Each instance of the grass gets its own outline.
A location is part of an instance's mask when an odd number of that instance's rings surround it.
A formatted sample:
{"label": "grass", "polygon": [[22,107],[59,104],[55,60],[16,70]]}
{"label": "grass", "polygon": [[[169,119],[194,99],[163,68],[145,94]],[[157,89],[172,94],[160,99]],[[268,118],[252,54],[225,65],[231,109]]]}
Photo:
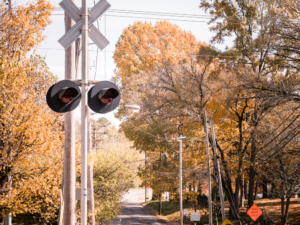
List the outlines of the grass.
{"label": "grass", "polygon": [[[180,214],[179,209],[180,211],[179,203],[177,202],[172,203],[172,202],[167,201],[163,201],[162,204],[162,215],[166,220],[177,223],[179,222]],[[197,225],[208,224],[208,213],[207,209],[203,208],[199,209],[199,206],[197,206],[197,212],[201,214],[201,219],[200,223],[197,223]],[[146,207],[150,209],[156,213],[158,216],[158,212],[159,202],[157,201],[149,201],[151,202],[144,203],[142,204]],[[190,219],[189,215],[193,212],[195,212],[194,205],[192,204],[184,204],[183,208],[188,209],[188,215],[186,219],[186,224],[194,224],[194,222],[190,222],[189,219]],[[219,225],[221,221],[221,218],[219,218]]]}
{"label": "grass", "polygon": [[[280,199],[258,199],[254,202],[260,207],[264,207],[266,211],[267,217],[274,222],[280,222]],[[180,215],[179,210],[179,203],[174,203],[167,201],[162,201],[162,215],[166,220],[177,223],[179,222]],[[288,219],[288,223],[296,224],[300,224],[300,199],[291,199],[291,201]],[[196,224],[199,225],[208,224],[208,210],[201,206],[197,206],[197,211],[201,216],[201,221]],[[158,211],[159,203],[158,201],[151,201],[142,204],[146,207],[152,210],[158,215]],[[188,215],[186,224],[190,225],[195,223],[189,221],[189,216],[194,210],[194,204],[184,204],[183,208],[188,208]],[[250,222],[252,223],[250,218],[246,212],[246,208],[240,208],[241,221],[246,222]],[[229,208],[228,209],[228,202],[225,206],[225,211],[227,215],[226,217],[228,218],[228,214]],[[216,217],[217,216],[213,215],[213,223],[216,224]],[[221,217],[218,217],[218,224],[220,225],[222,220]],[[247,205],[247,202],[244,203]],[[235,224],[233,220],[232,222]]]}

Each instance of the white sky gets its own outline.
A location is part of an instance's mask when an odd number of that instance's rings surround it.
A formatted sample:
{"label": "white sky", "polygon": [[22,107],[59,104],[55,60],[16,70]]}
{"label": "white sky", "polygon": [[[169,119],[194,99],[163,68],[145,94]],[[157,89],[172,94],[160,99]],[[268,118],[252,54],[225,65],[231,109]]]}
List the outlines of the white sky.
{"label": "white sky", "polygon": [[[98,59],[98,67],[96,76],[96,80],[110,80],[114,73],[115,65],[112,57],[115,46],[123,30],[124,29],[136,21],[146,21],[154,23],[159,20],[155,19],[127,18],[128,17],[145,17],[170,19],[170,22],[177,24],[181,29],[192,32],[198,40],[208,42],[214,34],[209,31],[209,25],[204,22],[198,22],[176,21],[174,20],[209,21],[206,19],[198,19],[185,17],[161,16],[159,15],[151,16],[144,14],[124,14],[108,12],[106,18],[106,23],[104,17],[99,21],[100,27],[100,31],[104,34],[106,24],[106,36],[110,43],[106,48],[106,58],[104,51],[99,50]],[[201,15],[205,15],[205,12],[199,8],[200,0],[115,0],[107,0],[111,5],[111,9],[156,12]],[[53,23],[47,27],[44,33],[47,36],[46,41],[40,45],[36,53],[44,57],[51,72],[59,77],[59,79],[64,79],[64,48],[58,43],[58,39],[65,33],[64,26],[64,20],[63,11],[56,10],[51,17]],[[93,118],[101,117],[105,117],[116,125],[120,124],[118,120],[114,118],[113,112],[103,115],[98,114]],[[90,65],[93,65],[96,59],[96,49],[95,45],[90,45]],[[90,71],[91,80],[94,78],[95,68],[91,66]],[[61,0],[51,0],[51,3],[58,7]],[[28,0],[15,0],[16,4],[23,4],[29,1]],[[80,121],[80,106],[76,110],[77,119]],[[91,8],[94,4],[94,0],[88,0],[89,6]],[[79,8],[81,5],[81,0],[76,0],[76,4]],[[224,49],[225,45],[221,45],[217,48]],[[127,17],[116,17],[111,15],[125,16]],[[225,42],[228,46],[228,41]],[[94,25],[98,26],[95,22]]]}

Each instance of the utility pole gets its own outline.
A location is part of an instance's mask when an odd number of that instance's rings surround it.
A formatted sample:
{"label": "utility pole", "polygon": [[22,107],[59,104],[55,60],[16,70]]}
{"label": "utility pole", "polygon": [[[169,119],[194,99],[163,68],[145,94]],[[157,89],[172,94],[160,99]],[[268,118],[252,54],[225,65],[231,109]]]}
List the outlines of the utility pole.
{"label": "utility pole", "polygon": [[178,139],[176,140],[180,142],[179,157],[179,189],[180,205],[180,225],[183,225],[183,209],[182,192],[182,140],[186,138],[184,136],[183,138],[181,134],[180,137],[176,138]]}
{"label": "utility pole", "polygon": [[[81,198],[81,225],[87,225],[87,197],[88,170],[87,166],[88,146],[88,112],[88,105],[95,113],[106,113],[112,111],[118,106],[121,99],[120,91],[114,83],[108,81],[96,82],[88,82],[88,48],[89,34],[94,43],[102,50],[110,43],[93,24],[111,5],[105,0],[99,1],[88,13],[87,0],[82,0],[81,10],[75,5],[73,1],[67,0],[63,0],[60,5],[76,23],[73,27],[60,38],[58,41],[66,50],[81,34],[82,57],[81,80],[77,81],[63,80],[57,83],[47,91],[47,105],[54,111],[60,113],[69,112],[75,109],[79,104],[81,102]],[[88,85],[95,84],[90,93],[89,102],[88,99]],[[114,104],[103,108],[103,104],[107,105],[113,101],[114,99]],[[99,102],[98,96],[101,90],[103,94]],[[58,91],[60,90],[63,95],[57,98]],[[74,225],[76,221],[64,224]],[[109,98],[107,93],[112,93]],[[81,101],[78,97],[81,93]],[[81,85],[81,90],[77,87]],[[72,100],[70,96],[70,92],[72,96]],[[64,177],[68,177],[66,173]],[[69,105],[63,105],[62,103],[67,104]]]}
{"label": "utility pole", "polygon": [[[63,178],[64,182],[63,189],[63,198],[64,202],[63,207],[64,207],[63,214],[63,224],[76,224],[76,180],[75,157],[75,111],[72,111],[65,113],[65,120],[64,124],[65,130],[64,155],[64,165]],[[72,44],[65,51],[65,80],[75,80],[75,43]],[[68,32],[72,27],[75,23],[74,22],[69,15],[65,11],[65,31]],[[71,1],[75,3],[75,0]]]}
{"label": "utility pole", "polygon": [[[5,215],[5,219],[4,224],[7,225],[11,225],[12,223],[12,214],[10,213]],[[9,176],[8,178],[9,188],[10,190],[8,191],[11,191],[12,183],[12,176]],[[9,193],[8,195],[10,196],[11,194]]]}
{"label": "utility pole", "polygon": [[82,94],[81,99],[81,153],[81,225],[87,225],[87,141],[88,143],[87,136],[87,119],[88,109],[87,105],[88,83],[88,64],[87,62],[88,52],[87,50],[89,38],[88,34],[89,30],[88,22],[89,12],[88,14],[87,0],[82,0],[81,16],[82,20],[81,34],[82,36],[81,41],[82,39],[82,69],[81,90]]}
{"label": "utility pole", "polygon": [[210,119],[210,123],[212,136],[213,144],[212,143],[214,154],[214,162],[217,168],[218,178],[219,191],[221,204],[222,220],[222,222],[224,222],[226,218],[225,216],[224,203],[223,191],[222,184],[222,180],[220,172],[220,167],[219,162],[217,157],[216,142],[214,130],[214,127],[213,122],[211,116]]}
{"label": "utility pole", "polygon": [[[145,202],[147,202],[147,183],[145,183]],[[146,160],[147,160],[146,155],[146,150],[145,152],[145,169],[147,165],[147,161]],[[147,173],[147,172],[146,171],[146,173]],[[147,176],[146,175],[146,177],[147,177]]]}
{"label": "utility pole", "polygon": [[209,148],[208,130],[207,127],[207,120],[206,111],[204,111],[204,128],[206,136],[206,146],[207,158],[208,176],[208,198],[209,216],[209,225],[212,225],[213,223],[212,216],[212,212],[211,195],[211,186],[210,169],[210,165]]}

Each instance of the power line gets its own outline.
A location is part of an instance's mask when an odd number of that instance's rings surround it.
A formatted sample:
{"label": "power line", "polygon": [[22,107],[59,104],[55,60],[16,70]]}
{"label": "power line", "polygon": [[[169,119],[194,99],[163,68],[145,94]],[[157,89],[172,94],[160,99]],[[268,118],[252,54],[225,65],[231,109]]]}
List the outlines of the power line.
{"label": "power line", "polygon": [[[114,9],[110,9],[106,12],[119,13],[134,14],[151,15],[171,16],[174,17],[188,17],[193,18],[191,17],[201,18],[205,18],[210,19],[214,17],[210,15],[187,14],[177,13],[160,12],[146,11],[132,10]],[[60,7],[56,7],[54,11],[62,11],[64,10]]]}
{"label": "power line", "polygon": [[[131,18],[138,19],[147,19],[162,20],[180,21],[185,22],[195,22],[204,23],[208,23],[209,21],[192,20],[183,20],[179,19],[165,18],[159,18],[149,17],[139,16],[141,17],[134,16],[130,16],[114,15],[109,14],[106,16],[115,17]],[[215,23],[217,22],[212,22]]]}
{"label": "power line", "polygon": [[[235,56],[214,56],[210,55],[196,54],[192,54],[189,56],[196,56],[205,57],[222,58],[238,58]],[[175,53],[146,53],[149,55],[173,55],[180,54],[182,53],[178,53],[174,52]],[[55,50],[64,51],[65,49],[48,48],[38,48],[36,49],[45,50]],[[136,52],[123,52],[124,54],[128,54],[133,53],[131,54],[136,54]],[[98,50],[88,50],[91,52],[95,52]],[[116,51],[106,51],[109,52],[113,53]]]}
{"label": "power line", "polygon": [[[216,17],[211,15],[191,14],[174,13],[162,12],[144,11],[134,10],[130,10],[114,9],[110,9],[106,12],[117,13],[135,14],[150,15],[169,16],[174,17],[181,17],[192,18],[209,19],[213,19]],[[234,16],[226,16],[226,19],[241,19]],[[59,7],[58,7],[53,11],[63,11],[63,9]]]}
{"label": "power line", "polygon": [[[161,20],[169,20],[176,21],[189,22],[193,22],[208,23],[208,21],[204,21],[190,20],[184,20],[176,19],[164,18],[160,18],[144,17],[140,17],[126,16],[116,15],[112,15],[109,14],[105,16],[114,17],[121,17],[126,18],[141,19],[146,19]],[[60,16],[65,14],[52,14],[52,16]],[[213,22],[211,23],[215,23],[217,22]]]}
{"label": "power line", "polygon": [[141,11],[123,10],[109,10],[109,12],[116,13],[136,14],[148,15],[161,16],[181,17],[192,18],[208,19],[212,19],[212,17],[207,15],[203,15],[187,14],[171,13],[157,12]]}

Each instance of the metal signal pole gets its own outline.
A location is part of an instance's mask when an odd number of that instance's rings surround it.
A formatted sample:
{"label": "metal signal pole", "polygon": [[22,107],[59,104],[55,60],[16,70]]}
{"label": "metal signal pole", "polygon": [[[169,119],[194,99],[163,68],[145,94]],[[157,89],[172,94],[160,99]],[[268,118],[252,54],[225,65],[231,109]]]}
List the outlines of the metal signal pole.
{"label": "metal signal pole", "polygon": [[81,31],[82,39],[82,74],[81,89],[82,93],[81,104],[81,127],[82,125],[81,132],[81,225],[87,225],[87,141],[88,143],[87,136],[87,117],[88,111],[87,107],[88,81],[88,64],[87,60],[88,56],[88,52],[87,50],[89,37],[88,36],[88,28],[89,30],[88,21],[88,17],[89,17],[88,13],[87,0],[82,0],[82,27]]}
{"label": "metal signal pole", "polygon": [[208,198],[209,216],[209,224],[212,225],[213,223],[212,216],[212,212],[211,195],[211,186],[210,169],[210,165],[209,148],[208,130],[207,127],[207,120],[206,111],[204,111],[204,128],[206,136],[206,146],[207,158],[208,176]]}
{"label": "metal signal pole", "polygon": [[[93,164],[87,166],[87,187],[90,192],[91,193],[87,193],[90,195],[90,200],[88,200],[88,211],[89,215],[88,220],[89,225],[95,225],[94,205],[93,184]],[[87,152],[90,157],[91,157],[93,153],[92,150],[92,146],[91,127],[91,116],[90,109],[88,109],[88,132],[88,143]]]}

